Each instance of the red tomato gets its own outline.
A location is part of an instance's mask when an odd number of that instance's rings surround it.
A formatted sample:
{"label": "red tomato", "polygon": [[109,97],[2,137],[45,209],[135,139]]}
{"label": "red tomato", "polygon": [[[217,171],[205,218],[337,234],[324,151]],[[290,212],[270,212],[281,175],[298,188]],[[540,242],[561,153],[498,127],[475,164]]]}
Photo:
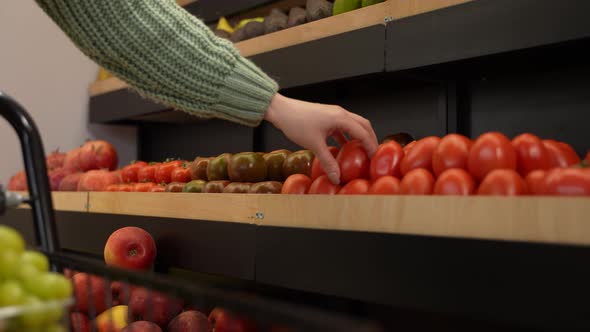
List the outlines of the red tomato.
{"label": "red tomato", "polygon": [[369,181],[365,179],[355,179],[350,182],[343,187],[341,189],[338,193],[340,195],[358,195],[367,194],[371,185]]}
{"label": "red tomato", "polygon": [[434,188],[434,195],[461,195],[465,196],[474,194],[476,189],[476,185],[472,176],[465,170],[456,168],[458,169],[448,169],[441,173],[436,181]]}
{"label": "red tomato", "polygon": [[525,179],[529,193],[535,195],[539,195],[543,194],[544,190],[543,185],[544,187],[544,182],[547,172],[548,171],[542,170],[535,170],[528,173]]}
{"label": "red tomato", "polygon": [[138,182],[155,182],[155,173],[160,164],[158,163],[154,163],[156,164],[151,164],[140,169],[139,169],[137,177],[138,177]]}
{"label": "red tomato", "polygon": [[399,177],[401,176],[400,167],[401,162],[404,156],[404,151],[400,144],[395,141],[388,141],[388,142],[381,144],[372,158],[370,164],[370,177],[372,181],[374,181],[383,176],[390,176]]}
{"label": "red tomato", "polygon": [[112,184],[108,186],[107,186],[105,190],[105,191],[110,192],[115,192],[119,191],[119,186],[121,185],[117,184]]}
{"label": "red tomato", "polygon": [[[315,157],[312,164],[311,175],[311,179],[314,180],[318,177],[325,174],[325,173],[320,164],[319,158]],[[336,158],[339,152],[338,148],[331,146],[327,148],[335,159]]]}
{"label": "red tomato", "polygon": [[472,143],[470,139],[462,135],[456,134],[449,134],[441,139],[440,142],[433,153],[432,160],[432,168],[436,176],[438,176],[446,170],[454,168],[467,169],[467,162],[469,155],[469,153]]}
{"label": "red tomato", "polygon": [[149,192],[164,192],[166,191],[166,187],[162,185],[155,185],[149,189]]}
{"label": "red tomato", "polygon": [[569,148],[563,143],[561,143],[554,140],[542,140],[543,143],[546,149],[549,153],[550,158],[551,166],[555,168],[562,168],[571,166],[580,162],[580,158],[570,146]]}
{"label": "red tomato", "polygon": [[121,184],[119,185],[118,186],[118,190],[116,191],[123,192],[132,192],[133,190],[133,185],[135,184]]}
{"label": "red tomato", "polygon": [[554,169],[548,172],[543,183],[543,193],[548,195],[571,196],[586,196],[590,195],[590,170],[582,168],[562,168],[560,169]]}
{"label": "red tomato", "polygon": [[360,141],[356,140],[352,140],[345,144],[338,153],[337,159],[341,173],[341,183],[347,183],[355,179],[365,179],[369,177],[370,160]]}
{"label": "red tomato", "polygon": [[514,138],[511,143],[515,150],[517,157],[517,171],[523,176],[525,176],[533,170],[545,170],[551,168],[551,162],[550,155],[543,144],[542,140],[538,137],[529,133],[525,133]]}
{"label": "red tomato", "polygon": [[482,180],[487,174],[496,169],[511,169],[515,170],[517,165],[516,157],[516,153],[510,142],[506,136],[500,133],[491,132],[483,134],[477,138],[471,149],[468,160],[468,171],[478,180]]}
{"label": "red tomato", "polygon": [[121,172],[122,182],[127,183],[139,182],[138,181],[138,171],[142,168],[148,165],[146,162],[142,161],[137,161],[133,163],[124,167]]}
{"label": "red tomato", "polygon": [[136,192],[149,192],[152,187],[156,186],[156,184],[152,182],[144,182],[140,183],[135,183],[133,186],[133,191]]}
{"label": "red tomato", "polygon": [[283,194],[307,194],[308,191],[313,181],[307,176],[303,174],[293,174],[287,178],[282,187],[281,192]]}
{"label": "red tomato", "polygon": [[483,180],[478,189],[477,194],[480,195],[498,195],[505,196],[526,195],[528,191],[527,188],[526,183],[522,177],[514,170],[510,169],[495,169],[488,174]]}
{"label": "red tomato", "polygon": [[335,195],[340,191],[341,187],[332,183],[328,178],[327,175],[322,175],[312,182],[311,186],[309,187],[308,194],[322,194]]}
{"label": "red tomato", "polygon": [[379,195],[395,195],[399,194],[400,188],[400,181],[396,178],[392,176],[383,176],[373,182],[373,183],[369,189],[368,194]]}
{"label": "red tomato", "polygon": [[191,179],[190,168],[189,168],[182,166],[175,168],[171,173],[171,177],[170,175],[171,182],[178,182],[187,183],[191,181]]}
{"label": "red tomato", "polygon": [[156,183],[163,183],[167,184],[171,182],[171,174],[173,170],[177,168],[182,166],[182,161],[178,160],[174,160],[174,161],[165,162],[158,167],[155,172],[154,177]]}
{"label": "red tomato", "polygon": [[440,141],[440,138],[435,136],[430,136],[422,139],[416,142],[415,146],[408,151],[401,162],[400,168],[401,174],[405,176],[408,172],[414,169],[422,168],[431,171],[432,169],[432,159],[433,153]]}
{"label": "red tomato", "polygon": [[590,164],[590,151],[589,149],[585,157],[585,162],[588,164]]}
{"label": "red tomato", "polygon": [[414,147],[417,142],[417,141],[414,140],[403,147],[404,154],[407,155],[410,150]]}
{"label": "red tomato", "polygon": [[400,182],[400,193],[407,195],[428,195],[432,194],[435,180],[432,174],[429,170],[422,168],[417,168],[419,169],[414,169],[408,172]]}

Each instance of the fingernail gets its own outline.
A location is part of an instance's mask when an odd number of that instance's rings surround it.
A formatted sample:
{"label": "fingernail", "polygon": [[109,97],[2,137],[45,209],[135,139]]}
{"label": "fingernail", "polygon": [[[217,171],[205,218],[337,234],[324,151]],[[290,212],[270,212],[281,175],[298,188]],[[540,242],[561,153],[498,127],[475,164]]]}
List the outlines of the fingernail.
{"label": "fingernail", "polygon": [[329,172],[328,175],[328,177],[332,183],[337,184],[341,183],[338,175],[336,172]]}

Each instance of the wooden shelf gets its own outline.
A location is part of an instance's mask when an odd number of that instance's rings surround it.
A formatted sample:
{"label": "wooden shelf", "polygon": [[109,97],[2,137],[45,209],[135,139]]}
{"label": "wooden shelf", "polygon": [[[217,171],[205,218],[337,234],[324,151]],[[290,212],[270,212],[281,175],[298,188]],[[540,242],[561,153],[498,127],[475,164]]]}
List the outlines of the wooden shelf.
{"label": "wooden shelf", "polygon": [[[389,0],[382,3],[343,14],[312,22],[248,40],[235,44],[244,57],[251,57],[265,53],[310,42],[377,25],[385,26],[388,21],[419,14],[471,1],[471,0]],[[91,97],[127,88],[127,84],[116,77],[92,83],[89,90]]]}
{"label": "wooden shelf", "polygon": [[[53,204],[54,209],[58,211],[81,212],[87,212],[88,210],[87,206],[88,200],[88,193],[84,192],[52,192],[52,196]],[[30,207],[24,203],[21,208],[29,209]],[[20,192],[23,196],[28,197],[28,192]]]}
{"label": "wooden shelf", "polygon": [[100,193],[90,192],[87,197],[85,193],[54,193],[57,210],[120,215],[228,222],[264,226],[412,235],[506,241],[577,245],[590,246],[590,224],[587,217],[590,213],[590,198],[527,197],[513,198],[491,197],[455,197],[371,196],[319,196],[277,195],[201,194],[172,193],[164,194],[142,193]]}

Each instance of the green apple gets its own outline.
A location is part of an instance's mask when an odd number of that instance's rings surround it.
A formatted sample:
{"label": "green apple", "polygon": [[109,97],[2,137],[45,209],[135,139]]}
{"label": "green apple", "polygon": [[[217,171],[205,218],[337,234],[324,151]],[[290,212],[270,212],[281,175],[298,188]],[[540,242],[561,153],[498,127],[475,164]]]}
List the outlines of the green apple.
{"label": "green apple", "polygon": [[48,271],[49,267],[49,262],[46,256],[40,252],[31,250],[26,250],[21,256],[20,264],[23,265],[30,264],[34,266],[38,271],[43,272]]}
{"label": "green apple", "polygon": [[15,251],[19,253],[23,252],[25,248],[25,242],[21,235],[14,229],[10,227],[4,225],[0,225],[0,251],[4,251],[8,250]]}

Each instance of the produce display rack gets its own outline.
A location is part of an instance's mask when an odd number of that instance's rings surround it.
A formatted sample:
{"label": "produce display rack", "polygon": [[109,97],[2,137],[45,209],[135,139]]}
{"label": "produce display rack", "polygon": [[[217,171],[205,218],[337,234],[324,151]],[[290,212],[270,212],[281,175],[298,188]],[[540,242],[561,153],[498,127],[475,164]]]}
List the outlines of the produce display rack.
{"label": "produce display rack", "polygon": [[[317,304],[382,322],[388,330],[486,331],[523,330],[582,330],[590,328],[590,311],[586,302],[590,295],[588,259],[590,255],[589,200],[540,197],[507,198],[375,197],[295,197],[231,194],[54,193],[57,229],[63,250],[91,257],[101,256],[106,237],[121,226],[135,225],[146,229],[155,237],[160,251],[157,270],[198,280],[205,280],[305,304]],[[473,137],[487,131],[500,131],[510,136],[527,131],[571,143],[581,155],[588,146],[589,87],[590,21],[585,17],[590,5],[586,0],[456,0],[389,0],[383,3],[242,42],[236,47],[280,82],[284,95],[319,102],[339,104],[370,119],[379,137],[402,131],[420,137],[457,132]],[[150,102],[127,90],[125,83],[113,78],[91,85],[89,122],[137,126],[139,160],[162,160],[171,156],[189,159],[229,152],[298,149],[268,123],[253,129],[219,121],[203,121]],[[182,3],[193,13],[211,23],[221,15],[241,14],[271,1],[200,1]],[[18,209],[0,221],[20,228],[32,240],[34,235],[29,210]]]}
{"label": "produce display rack", "polygon": [[[539,197],[508,198],[388,197],[339,197],[224,194],[76,193],[53,193],[57,214],[57,230],[63,250],[99,258],[107,237],[118,228],[131,225],[147,229],[157,241],[159,252],[159,270],[172,274],[191,271],[220,282],[282,297],[294,295],[296,299],[336,305],[341,311],[352,303],[369,311],[363,314],[395,327],[400,323],[395,314],[399,308],[476,319],[482,329],[492,322],[506,326],[544,330],[589,327],[590,312],[584,304],[590,293],[590,269],[583,262],[590,253],[589,199]],[[8,222],[26,231],[27,210],[16,210],[9,215]],[[308,293],[322,298],[307,299]]]}

